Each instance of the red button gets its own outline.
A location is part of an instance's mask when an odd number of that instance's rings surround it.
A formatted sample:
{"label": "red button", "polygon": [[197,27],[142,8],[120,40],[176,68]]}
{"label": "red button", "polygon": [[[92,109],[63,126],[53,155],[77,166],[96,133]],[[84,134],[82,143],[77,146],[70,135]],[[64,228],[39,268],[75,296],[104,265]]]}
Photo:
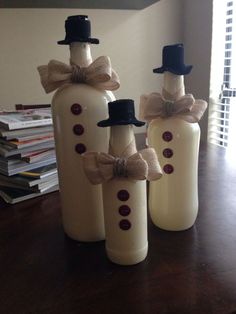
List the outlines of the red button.
{"label": "red button", "polygon": [[127,201],[129,199],[129,195],[128,191],[124,190],[120,190],[117,194],[118,199],[122,201]]}
{"label": "red button", "polygon": [[173,138],[173,136],[171,132],[167,131],[163,133],[162,136],[163,140],[167,142],[171,141]]}
{"label": "red button", "polygon": [[166,164],[163,168],[163,169],[166,174],[170,174],[173,173],[174,169],[174,167],[170,164]]}
{"label": "red button", "polygon": [[131,224],[129,220],[124,219],[119,222],[120,229],[125,230],[129,230],[131,228]]}
{"label": "red button", "polygon": [[73,130],[74,134],[78,135],[82,135],[84,132],[84,127],[82,125],[78,124],[76,124],[75,126],[74,124]]}
{"label": "red button", "polygon": [[128,216],[130,214],[131,210],[129,207],[130,206],[124,205],[123,205],[119,207],[119,214],[122,216]]}
{"label": "red button", "polygon": [[80,143],[76,145],[75,148],[76,152],[80,154],[84,154],[82,153],[86,152],[86,146],[84,144]]}
{"label": "red button", "polygon": [[77,115],[81,114],[82,110],[82,106],[80,104],[76,103],[74,103],[71,107],[71,112],[76,115]]}
{"label": "red button", "polygon": [[169,148],[167,148],[163,150],[163,156],[167,158],[171,158],[173,155],[173,150]]}

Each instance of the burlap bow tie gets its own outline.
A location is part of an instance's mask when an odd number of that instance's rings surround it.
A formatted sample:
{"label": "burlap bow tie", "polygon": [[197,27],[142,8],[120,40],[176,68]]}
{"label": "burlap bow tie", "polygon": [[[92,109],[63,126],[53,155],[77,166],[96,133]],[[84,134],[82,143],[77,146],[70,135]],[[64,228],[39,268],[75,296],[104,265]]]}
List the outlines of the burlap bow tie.
{"label": "burlap bow tie", "polygon": [[115,177],[122,177],[127,178],[130,180],[148,180],[150,181],[159,179],[162,175],[162,171],[155,152],[154,148],[148,148],[138,152],[127,158],[115,157],[109,154],[105,153],[92,152],[88,152],[82,155],[83,159],[83,164],[85,173],[88,178],[92,184],[99,184],[110,180]]}
{"label": "burlap bow tie", "polygon": [[198,122],[201,118],[205,111],[207,107],[206,101],[199,99],[195,100],[193,95],[189,94],[185,95],[174,101],[165,100],[160,93],[152,93],[149,95],[142,95],[140,101],[140,119],[143,120],[150,121],[159,117],[163,118],[167,118],[175,116],[188,122],[193,123]]}
{"label": "burlap bow tie", "polygon": [[74,64],[68,65],[59,61],[52,60],[46,65],[39,66],[38,69],[40,76],[42,85],[46,93],[49,93],[66,84],[71,83],[82,83],[90,85],[103,90],[115,90],[119,88],[120,84],[118,75],[114,71],[111,66],[110,57],[102,56],[98,58],[87,67],[80,67]]}

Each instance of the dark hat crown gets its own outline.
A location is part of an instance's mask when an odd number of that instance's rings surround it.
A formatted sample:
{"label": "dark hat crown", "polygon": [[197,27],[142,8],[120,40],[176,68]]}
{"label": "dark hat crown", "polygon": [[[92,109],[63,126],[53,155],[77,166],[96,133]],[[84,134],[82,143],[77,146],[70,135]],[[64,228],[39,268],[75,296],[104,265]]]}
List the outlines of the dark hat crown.
{"label": "dark hat crown", "polygon": [[162,73],[166,71],[168,71],[174,74],[180,75],[184,75],[189,74],[193,66],[189,65],[185,65],[184,62],[184,48],[183,44],[176,44],[174,45],[169,45],[164,47],[162,53],[162,67],[154,69],[153,72],[156,73]]}
{"label": "dark hat crown", "polygon": [[120,120],[128,120],[133,118],[135,110],[134,109],[134,101],[130,99],[120,99],[122,100],[118,100],[111,102],[108,103],[108,108],[110,120],[111,119],[115,121],[116,120],[122,121]]}
{"label": "dark hat crown", "polygon": [[136,126],[141,126],[145,124],[145,122],[140,121],[136,119],[135,115],[135,111],[134,102],[132,99],[119,99],[121,100],[116,100],[112,102],[109,102],[108,105],[109,119],[98,122],[98,126],[104,127],[108,126],[117,125],[124,125],[133,124]]}
{"label": "dark hat crown", "polygon": [[162,61],[166,66],[173,67],[173,68],[178,64],[184,64],[184,52],[182,43],[177,45],[169,46],[165,46],[163,49]]}
{"label": "dark hat crown", "polygon": [[91,38],[91,25],[90,20],[89,20],[87,15],[76,15],[74,16],[69,16],[65,22],[65,26],[66,36],[64,40],[58,41],[58,44],[65,44],[63,45],[69,44],[73,42],[87,42],[97,44],[99,43],[99,39]]}

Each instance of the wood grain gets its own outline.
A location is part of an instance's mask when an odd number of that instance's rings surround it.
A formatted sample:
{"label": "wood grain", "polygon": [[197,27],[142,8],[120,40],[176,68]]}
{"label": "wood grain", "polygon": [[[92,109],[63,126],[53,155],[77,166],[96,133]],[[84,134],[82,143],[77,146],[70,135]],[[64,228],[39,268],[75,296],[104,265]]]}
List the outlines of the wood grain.
{"label": "wood grain", "polygon": [[118,266],[109,262],[105,255],[104,242],[89,244],[73,242],[64,236],[61,222],[59,193],[55,193],[12,206],[0,202],[0,312],[4,314],[34,314],[43,313],[68,314],[73,313],[80,314],[124,314],[128,313],[147,314],[228,314],[236,313],[236,168],[226,159],[224,150],[213,146],[201,147],[199,167],[199,186],[200,208],[196,224],[190,230],[183,232],[166,232],[155,227],[149,221],[149,255],[143,263],[129,267]]}

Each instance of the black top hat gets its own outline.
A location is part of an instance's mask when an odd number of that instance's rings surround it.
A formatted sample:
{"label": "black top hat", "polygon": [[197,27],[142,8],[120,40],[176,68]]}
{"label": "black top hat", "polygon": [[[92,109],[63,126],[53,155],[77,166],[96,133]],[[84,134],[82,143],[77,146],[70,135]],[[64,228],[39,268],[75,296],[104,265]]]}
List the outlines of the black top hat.
{"label": "black top hat", "polygon": [[184,62],[184,48],[183,44],[176,44],[174,45],[164,46],[162,53],[162,63],[163,63],[162,67],[157,68],[152,71],[155,73],[162,73],[166,71],[168,71],[174,74],[180,75],[184,75],[189,74],[192,69],[192,65],[185,65]]}
{"label": "black top hat", "polygon": [[141,121],[140,121],[135,118],[134,101],[131,99],[122,99],[111,102],[108,103],[109,114],[109,118],[106,120],[102,120],[96,124],[100,127],[106,127],[116,125],[126,125],[133,124],[138,127],[142,126],[146,123]]}
{"label": "black top hat", "polygon": [[64,45],[68,45],[73,42],[86,42],[94,44],[98,44],[99,40],[95,38],[91,38],[91,27],[89,19],[88,21],[88,16],[84,15],[78,15],[74,16],[69,16],[65,22],[65,24],[66,36],[64,40],[58,41],[58,44]]}

